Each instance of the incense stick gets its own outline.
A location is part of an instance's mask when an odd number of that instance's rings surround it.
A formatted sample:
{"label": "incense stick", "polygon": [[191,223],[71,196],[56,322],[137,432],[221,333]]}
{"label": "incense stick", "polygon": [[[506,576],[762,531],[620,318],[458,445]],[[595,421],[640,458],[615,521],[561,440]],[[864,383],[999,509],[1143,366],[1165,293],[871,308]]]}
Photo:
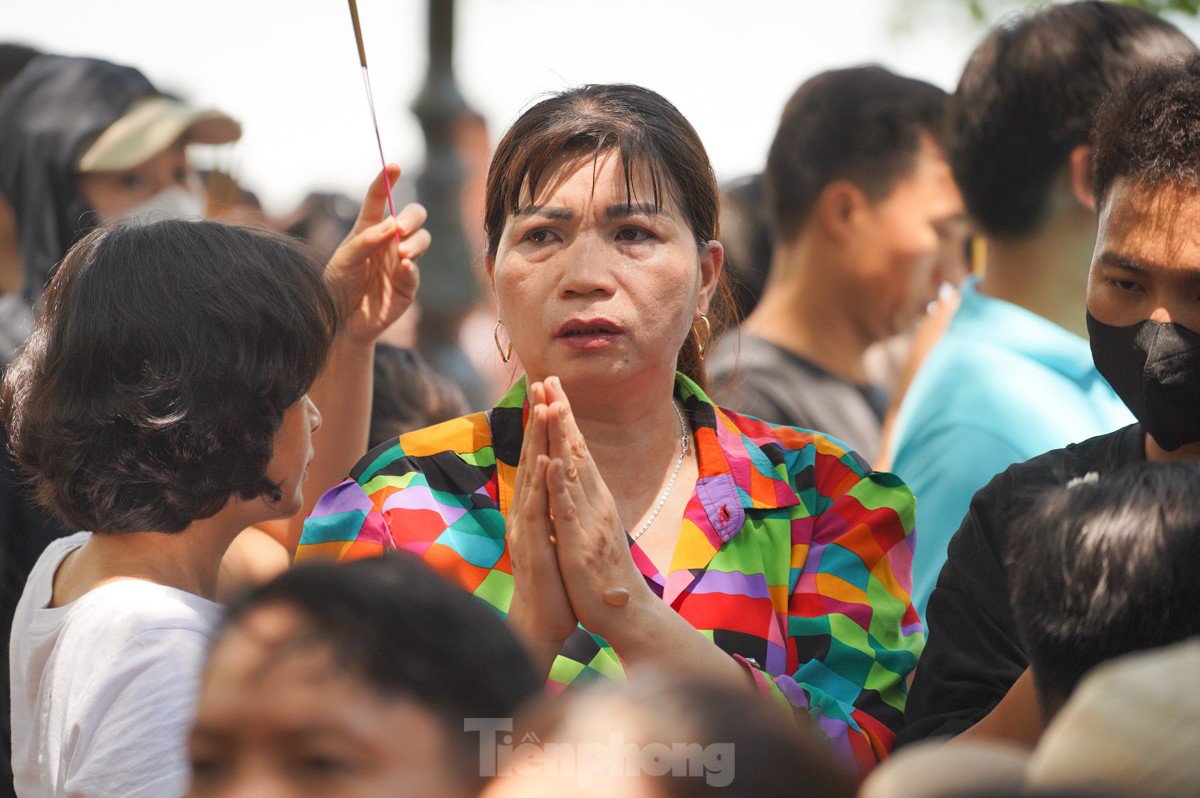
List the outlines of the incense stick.
{"label": "incense stick", "polygon": [[[387,192],[387,203],[391,216],[395,220],[396,214],[392,193],[392,186],[387,170],[387,162],[384,154],[369,75],[363,37],[357,7],[356,0],[348,0],[349,7],[357,46],[364,84],[369,107]],[[400,230],[396,228],[394,232],[397,245],[401,246]]]}

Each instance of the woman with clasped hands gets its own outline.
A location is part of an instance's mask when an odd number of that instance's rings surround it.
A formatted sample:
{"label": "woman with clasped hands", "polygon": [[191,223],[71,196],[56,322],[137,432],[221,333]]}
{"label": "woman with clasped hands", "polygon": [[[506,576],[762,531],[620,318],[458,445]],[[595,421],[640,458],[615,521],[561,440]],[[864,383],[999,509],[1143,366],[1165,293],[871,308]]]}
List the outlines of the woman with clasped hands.
{"label": "woman with clasped hands", "polygon": [[408,434],[367,454],[346,481],[324,495],[306,524],[298,557],[359,558],[398,546],[419,553],[436,569],[505,613],[554,689],[597,675],[617,678],[651,664],[757,689],[810,716],[838,754],[864,771],[887,752],[905,706],[905,682],[924,640],[909,598],[913,499],[893,475],[873,473],[859,457],[820,433],[776,426],[717,408],[703,391],[703,357],[722,292],[722,249],[717,236],[718,190],[706,153],[693,128],[667,100],[648,90],[630,85],[598,85],[566,91],[532,106],[506,133],[491,164],[487,187],[487,267],[500,313],[495,338],[503,358],[517,357],[526,375],[492,410]]}

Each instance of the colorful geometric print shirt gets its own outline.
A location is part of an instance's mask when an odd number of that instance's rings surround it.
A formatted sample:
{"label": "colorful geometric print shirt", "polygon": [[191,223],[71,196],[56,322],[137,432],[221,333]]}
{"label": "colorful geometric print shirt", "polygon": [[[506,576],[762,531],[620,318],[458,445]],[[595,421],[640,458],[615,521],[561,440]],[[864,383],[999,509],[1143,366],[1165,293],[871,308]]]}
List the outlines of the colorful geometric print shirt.
{"label": "colorful geometric print shirt", "polygon": [[[864,772],[887,753],[901,722],[907,694],[906,681],[924,644],[923,630],[909,598],[915,501],[906,486],[892,474],[873,473],[857,455],[821,434],[773,425],[717,408],[694,382],[679,374],[676,388],[696,440],[699,475],[667,573],[662,575],[632,540],[633,558],[653,591],[715,644],[750,669],[761,689],[798,711],[806,711],[837,754]],[[416,552],[438,571],[506,614],[514,588],[504,531],[528,411],[523,380],[490,412],[465,417],[407,434],[370,452],[355,468],[352,477],[324,494],[306,523],[297,558],[358,559],[397,547]],[[566,642],[549,675],[551,690],[595,677],[624,678],[621,660],[604,640],[580,627]]]}

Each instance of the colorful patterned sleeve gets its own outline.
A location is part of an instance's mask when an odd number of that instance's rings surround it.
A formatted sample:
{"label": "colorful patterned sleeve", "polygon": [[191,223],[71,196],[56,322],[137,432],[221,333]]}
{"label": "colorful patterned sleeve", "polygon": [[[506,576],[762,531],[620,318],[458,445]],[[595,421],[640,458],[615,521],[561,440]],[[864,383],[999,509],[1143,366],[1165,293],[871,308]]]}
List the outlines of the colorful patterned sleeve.
{"label": "colorful patterned sleeve", "polygon": [[870,472],[854,454],[818,435],[815,465],[795,477],[797,492],[814,513],[793,521],[791,584],[787,629],[798,656],[799,668],[794,674],[772,677],[758,670],[754,675],[761,688],[794,709],[807,711],[820,735],[828,739],[836,755],[865,774],[888,753],[901,724],[907,695],[907,680],[925,643],[922,625],[910,599],[915,507],[911,491],[893,474]]}
{"label": "colorful patterned sleeve", "polygon": [[310,516],[306,521],[296,556],[296,562],[312,559],[347,561],[376,556],[394,545],[386,520],[372,499],[355,479],[347,479],[322,495]]}

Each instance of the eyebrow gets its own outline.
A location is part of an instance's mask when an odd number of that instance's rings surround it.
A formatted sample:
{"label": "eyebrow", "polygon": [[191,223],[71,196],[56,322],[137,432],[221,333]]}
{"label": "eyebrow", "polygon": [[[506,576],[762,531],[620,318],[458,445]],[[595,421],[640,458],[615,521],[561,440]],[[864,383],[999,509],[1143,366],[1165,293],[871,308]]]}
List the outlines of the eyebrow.
{"label": "eyebrow", "polygon": [[[647,216],[658,215],[668,218],[673,218],[668,210],[654,203],[645,202],[643,203],[623,203],[610,206],[605,213],[608,218],[627,218],[633,216]],[[560,206],[550,206],[534,204],[528,204],[518,208],[514,215],[519,217],[528,216],[540,216],[548,219],[562,221],[571,221],[575,215],[572,209]]]}
{"label": "eyebrow", "polygon": [[514,215],[517,216],[531,216],[536,215],[554,220],[567,221],[574,218],[574,212],[569,208],[558,206],[549,206],[533,204],[529,204],[519,207]]}
{"label": "eyebrow", "polygon": [[671,214],[664,208],[654,203],[648,202],[641,203],[626,203],[610,206],[606,211],[606,217],[611,218],[625,218],[638,215],[660,215],[668,218],[672,218]]}
{"label": "eyebrow", "polygon": [[1162,271],[1162,266],[1131,257],[1108,251],[1104,251],[1098,258],[1098,262],[1104,265],[1144,275],[1154,271]]}

